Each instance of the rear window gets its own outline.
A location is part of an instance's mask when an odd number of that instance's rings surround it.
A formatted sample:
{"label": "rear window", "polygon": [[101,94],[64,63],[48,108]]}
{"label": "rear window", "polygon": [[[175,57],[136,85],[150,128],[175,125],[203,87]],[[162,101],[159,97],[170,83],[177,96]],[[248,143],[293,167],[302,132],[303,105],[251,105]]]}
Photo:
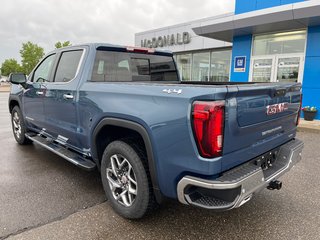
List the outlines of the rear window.
{"label": "rear window", "polygon": [[95,60],[92,74],[91,81],[100,82],[110,82],[116,81],[120,82],[127,81],[178,81],[178,77],[174,62],[172,57],[168,56],[152,55],[148,54],[132,53],[125,52],[105,51],[98,50],[96,56]]}

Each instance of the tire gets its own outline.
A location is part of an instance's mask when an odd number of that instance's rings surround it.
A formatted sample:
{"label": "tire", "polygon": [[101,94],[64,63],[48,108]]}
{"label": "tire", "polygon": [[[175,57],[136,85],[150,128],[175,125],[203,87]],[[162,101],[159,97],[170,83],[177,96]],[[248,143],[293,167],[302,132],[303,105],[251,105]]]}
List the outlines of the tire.
{"label": "tire", "polygon": [[130,143],[125,140],[121,141],[114,141],[107,146],[102,157],[101,166],[101,175],[104,189],[108,199],[114,211],[124,218],[131,219],[139,219],[156,207],[156,202],[154,197],[148,170],[143,152],[138,149],[138,145]]}
{"label": "tire", "polygon": [[26,138],[25,134],[27,131],[23,118],[20,108],[17,106],[15,106],[12,111],[11,114],[11,120],[13,133],[15,140],[19,143],[17,144],[24,145],[32,143],[30,142],[32,141],[27,138]]}

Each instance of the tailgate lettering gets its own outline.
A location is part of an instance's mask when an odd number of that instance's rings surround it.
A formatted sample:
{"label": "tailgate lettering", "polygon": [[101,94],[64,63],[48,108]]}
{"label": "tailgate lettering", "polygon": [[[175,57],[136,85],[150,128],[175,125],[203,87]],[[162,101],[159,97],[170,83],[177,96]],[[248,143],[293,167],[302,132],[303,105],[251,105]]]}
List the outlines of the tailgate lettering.
{"label": "tailgate lettering", "polygon": [[290,105],[286,102],[284,103],[277,104],[271,105],[269,105],[265,108],[267,109],[266,112],[267,115],[272,115],[283,112],[287,110],[288,110],[288,105]]}

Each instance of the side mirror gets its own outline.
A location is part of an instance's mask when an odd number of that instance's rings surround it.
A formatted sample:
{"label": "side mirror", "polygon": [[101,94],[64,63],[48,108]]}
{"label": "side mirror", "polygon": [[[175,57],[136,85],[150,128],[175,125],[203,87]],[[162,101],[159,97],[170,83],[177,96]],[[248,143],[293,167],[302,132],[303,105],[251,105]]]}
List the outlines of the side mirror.
{"label": "side mirror", "polygon": [[22,73],[11,73],[9,76],[9,82],[11,82],[13,84],[18,84],[25,85],[27,81],[26,75]]}

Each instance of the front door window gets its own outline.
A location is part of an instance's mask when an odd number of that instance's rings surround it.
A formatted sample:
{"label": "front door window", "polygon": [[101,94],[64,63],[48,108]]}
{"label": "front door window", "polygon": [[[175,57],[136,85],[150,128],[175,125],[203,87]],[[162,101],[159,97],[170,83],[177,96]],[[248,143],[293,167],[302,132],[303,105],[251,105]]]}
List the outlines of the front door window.
{"label": "front door window", "polygon": [[55,54],[52,54],[43,60],[42,62],[37,68],[34,72],[33,77],[33,82],[48,82],[55,58]]}

